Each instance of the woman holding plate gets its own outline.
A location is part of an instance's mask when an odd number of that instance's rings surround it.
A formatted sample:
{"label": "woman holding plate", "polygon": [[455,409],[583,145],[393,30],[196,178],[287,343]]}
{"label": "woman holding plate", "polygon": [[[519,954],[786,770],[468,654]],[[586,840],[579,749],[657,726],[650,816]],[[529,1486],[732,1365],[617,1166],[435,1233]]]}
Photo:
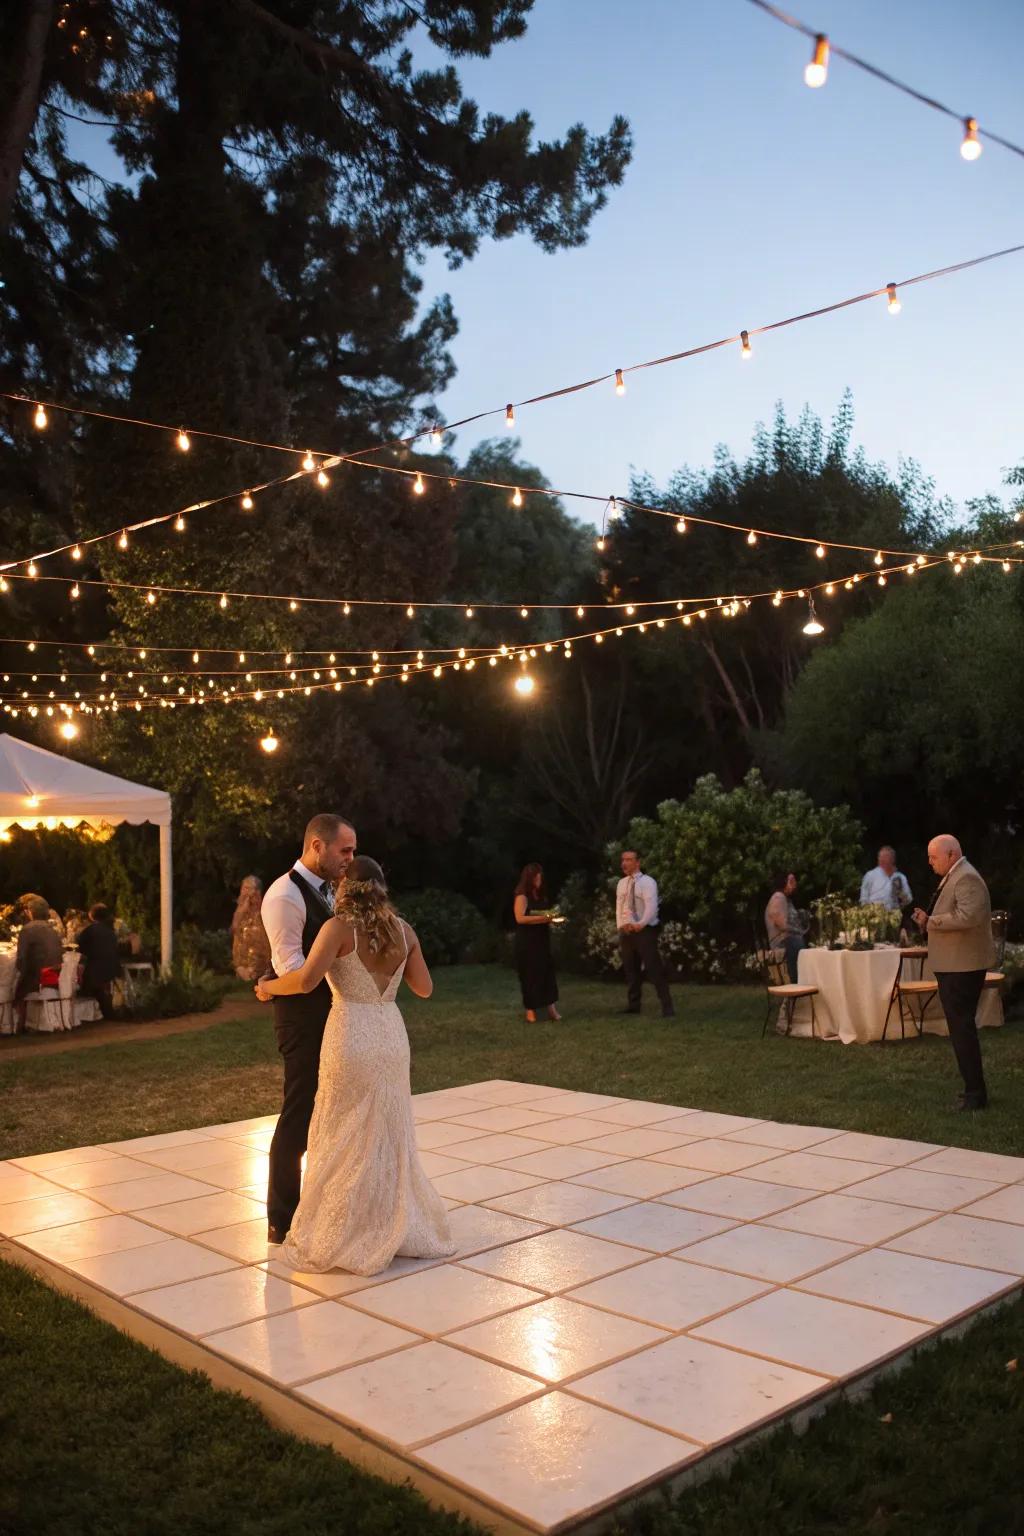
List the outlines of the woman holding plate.
{"label": "woman holding plate", "polygon": [[557,1007],[558,988],[551,951],[550,928],[556,916],[547,906],[542,865],[529,862],[523,869],[514,893],[515,937],[515,957],[527,1022],[535,1023],[538,1009],[546,1009],[550,1020],[561,1021]]}

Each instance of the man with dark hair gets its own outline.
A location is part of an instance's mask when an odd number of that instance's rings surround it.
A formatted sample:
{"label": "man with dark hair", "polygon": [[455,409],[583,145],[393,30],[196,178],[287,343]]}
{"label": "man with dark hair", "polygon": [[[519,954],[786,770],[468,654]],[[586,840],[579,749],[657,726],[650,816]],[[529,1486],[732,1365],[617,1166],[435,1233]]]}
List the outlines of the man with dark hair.
{"label": "man with dark hair", "polygon": [[[311,993],[274,997],[274,1027],[284,1066],[284,1087],[282,1109],[271,1145],[267,1202],[269,1243],[283,1243],[300,1198],[301,1170],[318,1083],[320,1050],[331,1001],[331,992],[325,978]],[[307,824],[302,853],[290,870],[272,883],[263,899],[261,914],[271,949],[271,962],[275,978],[301,968],[321,928],[334,913],[333,884],[344,876],[356,853],[357,841],[354,829],[344,818],[333,814],[317,814]]]}
{"label": "man with dark hair", "polygon": [[113,912],[104,903],[96,903],[89,910],[90,923],[78,934],[77,944],[83,963],[80,991],[83,996],[90,996],[96,999],[104,1019],[113,1017],[112,982],[122,976],[122,967],[117,936],[113,924]]}

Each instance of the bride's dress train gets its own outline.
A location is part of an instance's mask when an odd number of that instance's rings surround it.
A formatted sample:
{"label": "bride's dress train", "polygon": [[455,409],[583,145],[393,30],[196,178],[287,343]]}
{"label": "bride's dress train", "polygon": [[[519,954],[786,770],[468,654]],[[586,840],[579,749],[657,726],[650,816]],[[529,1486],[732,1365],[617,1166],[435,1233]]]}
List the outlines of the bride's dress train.
{"label": "bride's dress train", "polygon": [[416,1145],[409,1076],[409,1043],[402,1015],[395,998],[408,958],[404,956],[382,992],[356,949],[333,962],[326,975],[335,998],[323,1037],[316,1102],[311,1124],[302,1196],[279,1261],[296,1270],[321,1272],[336,1268],[364,1276],[385,1270],[395,1256],[426,1258],[450,1256],[455,1250],[444,1205],[423,1170]]}

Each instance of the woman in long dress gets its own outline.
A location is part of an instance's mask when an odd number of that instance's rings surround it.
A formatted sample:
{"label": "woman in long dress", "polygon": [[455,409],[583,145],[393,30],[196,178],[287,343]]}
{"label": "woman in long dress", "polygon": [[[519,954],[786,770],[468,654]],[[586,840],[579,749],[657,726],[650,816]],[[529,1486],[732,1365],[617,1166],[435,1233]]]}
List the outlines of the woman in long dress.
{"label": "woman in long dress", "polygon": [[536,1010],[546,1009],[550,1020],[561,1021],[557,1006],[559,994],[552,955],[550,937],[551,915],[546,911],[543,869],[539,863],[529,863],[522,872],[514,894],[514,913],[516,925],[514,945],[516,962],[527,1023],[536,1022]]}
{"label": "woman in long dress", "polygon": [[232,942],[232,963],[236,974],[241,980],[254,981],[270,970],[270,945],[260,913],[263,890],[259,876],[249,875],[242,880],[235,911],[230,926]]}
{"label": "woman in long dress", "polygon": [[311,992],[326,975],[334,997],[320,1056],[319,1083],[309,1135],[306,1170],[299,1207],[278,1258],[293,1270],[321,1272],[337,1268],[363,1276],[385,1270],[395,1256],[428,1258],[448,1256],[455,1251],[444,1204],[425,1174],[416,1145],[410,1085],[408,1036],[395,997],[402,978],[416,996],[431,996],[432,981],[416,935],[390,903],[383,873],[375,860],[358,855],[338,888],[334,916],[322,927],[301,969],[256,985],[259,998]]}

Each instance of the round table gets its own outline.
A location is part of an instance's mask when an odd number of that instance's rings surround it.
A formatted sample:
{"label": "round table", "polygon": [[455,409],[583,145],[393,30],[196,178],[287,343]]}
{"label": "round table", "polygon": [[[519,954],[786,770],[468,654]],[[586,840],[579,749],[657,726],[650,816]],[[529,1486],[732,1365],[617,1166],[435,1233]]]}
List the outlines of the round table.
{"label": "round table", "polygon": [[[798,960],[799,984],[817,986],[819,990],[814,1000],[818,1034],[845,1043],[867,1043],[881,1040],[901,952],[897,947],[879,946],[869,950],[832,950],[822,947],[802,950]],[[982,993],[977,1014],[978,1026],[998,1026],[1004,1022],[999,988],[986,988]],[[944,1035],[949,1034],[938,997],[930,1002],[922,1024],[926,1032]],[[801,1000],[796,1006],[792,1031],[793,1035],[811,1035],[810,1003]],[[893,1005],[886,1040],[900,1040],[899,1008]],[[917,979],[920,961],[904,962],[904,980]],[[927,959],[923,963],[923,979],[935,979]],[[916,1038],[917,1030],[907,1025],[907,1038]]]}
{"label": "round table", "polygon": [[[26,1031],[53,1032],[70,1029],[103,1017],[95,998],[77,996],[77,975],[80,958],[78,950],[65,950],[62,959],[59,994],[27,1003]],[[16,949],[10,948],[0,951],[0,1034],[11,1034],[14,1030],[14,995],[16,976]]]}

